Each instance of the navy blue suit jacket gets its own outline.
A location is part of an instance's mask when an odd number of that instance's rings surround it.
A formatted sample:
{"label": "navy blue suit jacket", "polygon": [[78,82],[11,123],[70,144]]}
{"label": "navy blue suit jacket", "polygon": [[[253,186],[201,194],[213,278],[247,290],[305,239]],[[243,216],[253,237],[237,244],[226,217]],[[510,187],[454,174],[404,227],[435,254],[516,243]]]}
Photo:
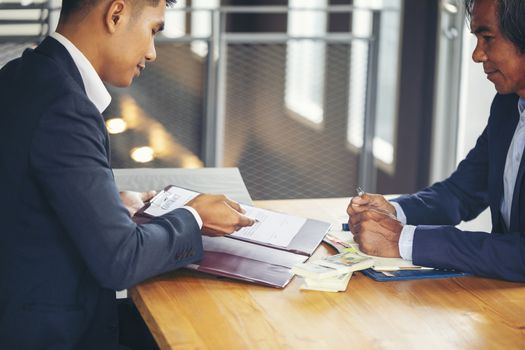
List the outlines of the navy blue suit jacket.
{"label": "navy blue suit jacket", "polygon": [[26,50],[22,57],[8,63],[0,72],[0,217],[0,349],[108,349],[118,347],[115,290],[124,289],[152,276],[195,262],[202,257],[202,242],[199,227],[191,213],[182,208],[142,225],[136,225],[121,202],[109,163],[108,137],[102,116],[86,95],[80,74],[67,50],[53,38],[47,38],[34,50]]}
{"label": "navy blue suit jacket", "polygon": [[[503,95],[497,94],[492,104],[488,124],[474,147],[449,178],[415,194],[401,197],[396,200],[402,207],[407,217],[407,224],[418,225],[415,232],[413,246],[413,260],[415,264],[443,268],[452,268],[482,276],[492,277],[515,281],[525,282],[525,185],[524,181],[525,157],[521,161],[512,202],[510,227],[506,228],[500,213],[503,190],[503,176],[507,153],[519,119],[518,104],[519,97],[515,94]],[[488,206],[490,206],[492,222],[492,233],[478,232],[464,232],[454,227],[463,220],[467,221],[479,215]]]}

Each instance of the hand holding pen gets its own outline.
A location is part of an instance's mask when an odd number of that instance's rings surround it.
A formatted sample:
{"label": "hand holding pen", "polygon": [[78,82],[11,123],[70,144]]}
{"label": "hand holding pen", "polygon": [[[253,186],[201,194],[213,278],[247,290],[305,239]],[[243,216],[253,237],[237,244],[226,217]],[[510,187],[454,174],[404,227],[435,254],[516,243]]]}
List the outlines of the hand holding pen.
{"label": "hand holding pen", "polygon": [[370,194],[365,192],[361,187],[357,187],[356,190],[357,196],[353,197],[348,207],[347,211],[350,216],[369,210],[372,210],[384,213],[390,215],[395,218],[396,216],[396,212],[395,208],[384,196],[377,194]]}
{"label": "hand holding pen", "polygon": [[353,235],[354,241],[359,245],[359,249],[367,254],[388,257],[400,257],[398,243],[403,224],[397,220],[396,213],[394,206],[387,201],[384,196],[376,194],[371,194],[367,193],[358,187],[356,191],[358,196],[353,197],[347,209],[349,217],[349,221],[348,225]]}

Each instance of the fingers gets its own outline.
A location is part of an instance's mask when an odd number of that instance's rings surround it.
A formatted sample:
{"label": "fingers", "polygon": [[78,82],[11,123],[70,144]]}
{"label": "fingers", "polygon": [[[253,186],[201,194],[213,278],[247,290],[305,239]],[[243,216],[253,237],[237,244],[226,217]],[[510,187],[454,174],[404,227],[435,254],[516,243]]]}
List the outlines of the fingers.
{"label": "fingers", "polygon": [[352,216],[363,211],[367,210],[369,204],[368,200],[363,198],[365,195],[363,197],[357,196],[352,198],[348,206],[347,211],[348,215]]}
{"label": "fingers", "polygon": [[238,202],[232,200],[227,197],[225,197],[225,202],[231,207],[238,212],[243,214],[246,212]]}
{"label": "fingers", "polygon": [[[230,234],[243,228],[255,224],[255,220],[239,214],[237,212],[236,216],[232,222],[228,224],[226,220],[222,222],[216,223],[204,223],[202,231],[205,235],[216,236],[224,236]],[[229,209],[236,213],[232,208]]]}
{"label": "fingers", "polygon": [[371,203],[371,199],[372,199],[371,195],[364,193],[366,194],[364,194],[360,196],[356,196],[352,198],[351,203],[355,205],[360,205],[360,206],[364,205],[368,205]]}
{"label": "fingers", "polygon": [[354,241],[359,244],[360,242],[360,225],[356,225],[355,227],[354,225],[354,230],[350,232],[352,232]]}
{"label": "fingers", "polygon": [[158,192],[151,190],[153,191],[149,191],[140,193],[141,200],[144,202],[151,200],[157,193]]}
{"label": "fingers", "polygon": [[239,215],[239,221],[237,225],[236,226],[236,230],[234,231],[237,231],[242,228],[245,227],[254,225],[256,222],[256,220],[243,215]]}
{"label": "fingers", "polygon": [[365,193],[361,196],[353,197],[347,209],[348,215],[353,215],[373,208],[379,210],[390,213],[390,214],[395,216],[396,212],[394,206],[389,202],[382,195]]}
{"label": "fingers", "polygon": [[352,227],[359,223],[366,220],[372,220],[380,222],[386,220],[391,220],[395,222],[399,222],[396,217],[392,214],[379,208],[372,208],[355,213],[349,217],[349,224],[352,231]]}
{"label": "fingers", "polygon": [[[251,226],[256,223],[256,220],[252,218],[248,217],[244,215],[238,215],[238,222],[235,226],[235,231],[237,231],[242,228],[247,226]],[[226,197],[225,203],[228,205],[237,212],[241,214],[245,214],[246,210],[237,202],[233,201]]]}
{"label": "fingers", "polygon": [[371,209],[353,216],[349,219],[350,230],[354,237],[354,241],[359,244],[363,242],[363,237],[366,237],[371,234],[380,234],[384,239],[397,244],[399,240],[400,234],[403,228],[403,225],[389,213],[386,213],[380,210]]}
{"label": "fingers", "polygon": [[221,236],[230,234],[244,227],[253,225],[255,220],[244,215],[245,211],[240,204],[222,195],[217,195],[203,194],[196,197],[186,204],[194,208],[199,214],[203,222],[203,234],[214,236]]}

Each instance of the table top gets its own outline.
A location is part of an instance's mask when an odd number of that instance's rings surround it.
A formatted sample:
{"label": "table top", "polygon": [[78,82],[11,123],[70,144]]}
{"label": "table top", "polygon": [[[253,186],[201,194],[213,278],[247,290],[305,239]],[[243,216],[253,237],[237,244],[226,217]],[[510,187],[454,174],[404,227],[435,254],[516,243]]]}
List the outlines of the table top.
{"label": "table top", "polygon": [[[390,282],[377,282],[359,273],[354,273],[345,292],[333,293],[300,290],[301,278],[296,278],[284,289],[276,289],[225,279],[216,278],[192,271],[180,270],[147,281],[130,290],[131,295],[161,349],[183,348],[218,349],[326,349],[356,348],[363,349],[437,348],[504,349],[525,347],[525,284],[473,277]],[[257,201],[256,206],[331,222],[340,226],[349,198]],[[316,257],[335,253],[323,245],[315,252]]]}

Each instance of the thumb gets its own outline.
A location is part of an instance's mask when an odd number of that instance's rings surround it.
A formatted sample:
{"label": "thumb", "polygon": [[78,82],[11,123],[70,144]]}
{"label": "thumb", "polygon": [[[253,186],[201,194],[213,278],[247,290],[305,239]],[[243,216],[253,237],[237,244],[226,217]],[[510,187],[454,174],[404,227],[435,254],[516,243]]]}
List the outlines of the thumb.
{"label": "thumb", "polygon": [[156,194],[158,192],[154,191],[148,191],[146,192],[142,192],[141,195],[141,200],[144,202],[148,201],[153,198]]}
{"label": "thumb", "polygon": [[370,201],[371,197],[367,194],[363,194],[362,196],[356,196],[352,198],[351,203],[351,204],[358,205],[368,205]]}

